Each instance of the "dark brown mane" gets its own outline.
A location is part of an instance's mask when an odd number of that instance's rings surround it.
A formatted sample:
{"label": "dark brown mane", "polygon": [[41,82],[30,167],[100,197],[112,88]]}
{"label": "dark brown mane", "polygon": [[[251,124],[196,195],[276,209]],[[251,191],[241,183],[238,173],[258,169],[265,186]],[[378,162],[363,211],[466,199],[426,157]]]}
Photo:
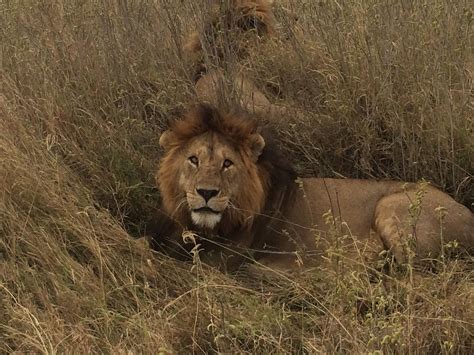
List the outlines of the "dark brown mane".
{"label": "dark brown mane", "polygon": [[201,103],[184,115],[182,119],[174,121],[170,127],[176,139],[176,143],[180,145],[192,138],[210,131],[217,133],[225,137],[238,146],[244,144],[251,134],[256,133],[258,129],[258,125],[256,121],[248,116],[241,112],[232,112],[226,113],[222,112],[210,105]]}
{"label": "dark brown mane", "polygon": [[210,10],[211,14],[204,24],[203,28],[190,34],[184,46],[185,52],[193,58],[196,66],[194,75],[194,79],[197,81],[201,75],[205,74],[208,69],[206,63],[211,58],[211,63],[216,64],[226,62],[226,56],[237,56],[241,58],[246,56],[249,48],[246,48],[245,41],[236,40],[237,37],[241,37],[246,32],[253,31],[260,37],[272,36],[275,32],[274,16],[271,4],[266,0],[231,0],[226,2],[216,1],[216,5]]}
{"label": "dark brown mane", "polygon": [[274,32],[274,18],[271,5],[267,0],[232,0],[226,5],[221,3],[219,14],[214,17],[213,21],[209,22],[214,26],[213,30],[226,31],[231,31],[237,29],[243,31],[255,30],[259,36],[268,35],[272,35]]}
{"label": "dark brown mane", "polygon": [[296,182],[297,174],[292,164],[283,153],[276,140],[275,135],[270,129],[266,129],[262,133],[266,143],[265,148],[257,163],[262,171],[267,176],[269,189],[267,191],[264,210],[262,214],[254,221],[253,230],[255,237],[252,247],[254,251],[269,248],[273,245],[272,238],[276,231],[280,230],[288,210],[293,204],[296,191],[298,187]]}

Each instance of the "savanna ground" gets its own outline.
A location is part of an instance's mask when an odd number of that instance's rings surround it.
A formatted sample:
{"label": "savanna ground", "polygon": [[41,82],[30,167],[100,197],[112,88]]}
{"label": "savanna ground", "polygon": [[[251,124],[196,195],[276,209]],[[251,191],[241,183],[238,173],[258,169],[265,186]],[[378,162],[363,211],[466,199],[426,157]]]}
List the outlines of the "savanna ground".
{"label": "savanna ground", "polygon": [[[338,257],[337,247],[328,253],[327,267],[290,278],[277,274],[250,282],[209,269],[196,260],[194,266],[149,251],[142,237],[156,214],[160,199],[152,178],[160,153],[157,140],[169,117],[195,100],[189,70],[181,49],[184,35],[199,24],[207,12],[200,9],[203,1],[60,1],[0,1],[0,93],[0,351],[49,353],[124,352],[168,353],[211,352],[306,353],[472,353],[474,344],[474,279],[472,259],[442,261],[421,276],[414,277],[409,266],[405,271],[378,278]],[[277,1],[276,10],[281,38],[265,43],[244,63],[247,71],[259,79],[271,100],[289,108],[288,117],[281,117],[280,137],[301,175],[389,178],[415,181],[425,178],[471,208],[474,201],[473,63],[473,9],[470,0],[407,1],[403,0],[331,1]]]}

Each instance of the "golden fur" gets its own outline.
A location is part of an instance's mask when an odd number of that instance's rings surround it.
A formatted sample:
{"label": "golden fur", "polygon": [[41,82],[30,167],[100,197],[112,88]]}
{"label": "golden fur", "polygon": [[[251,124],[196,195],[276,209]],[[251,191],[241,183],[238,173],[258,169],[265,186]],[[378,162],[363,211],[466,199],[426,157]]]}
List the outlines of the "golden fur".
{"label": "golden fur", "polygon": [[[166,152],[160,162],[157,180],[162,196],[165,210],[176,225],[166,237],[177,245],[183,246],[182,237],[183,230],[191,230],[201,237],[200,243],[208,262],[222,266],[234,267],[242,261],[238,256],[247,252],[263,263],[287,269],[295,268],[298,262],[307,265],[319,264],[328,246],[332,245],[336,236],[343,236],[343,247],[350,247],[365,258],[373,259],[383,250],[390,250],[398,262],[405,262],[412,238],[414,243],[413,249],[419,259],[437,257],[443,243],[456,241],[472,252],[474,245],[474,214],[446,194],[432,187],[391,181],[381,181],[307,178],[297,180],[293,170],[253,120],[236,113],[222,113],[210,106],[202,105],[176,122],[159,139]],[[206,198],[204,192],[214,191]],[[215,247],[222,242],[222,248]]]}

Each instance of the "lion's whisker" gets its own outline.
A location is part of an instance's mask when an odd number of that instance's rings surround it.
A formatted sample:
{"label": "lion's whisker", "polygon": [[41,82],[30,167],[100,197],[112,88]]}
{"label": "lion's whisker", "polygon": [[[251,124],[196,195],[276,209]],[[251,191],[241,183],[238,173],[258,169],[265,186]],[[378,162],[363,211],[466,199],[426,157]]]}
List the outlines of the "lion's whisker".
{"label": "lion's whisker", "polygon": [[176,207],[172,213],[171,215],[174,216],[178,211],[184,204],[185,202],[186,204],[186,198],[182,198],[178,203]]}

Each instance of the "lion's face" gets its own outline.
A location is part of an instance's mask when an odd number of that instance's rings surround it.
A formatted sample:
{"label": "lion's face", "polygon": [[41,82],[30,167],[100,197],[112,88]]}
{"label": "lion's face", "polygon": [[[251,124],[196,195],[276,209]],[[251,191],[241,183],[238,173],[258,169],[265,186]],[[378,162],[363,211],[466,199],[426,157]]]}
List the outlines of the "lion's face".
{"label": "lion's face", "polygon": [[191,141],[183,153],[180,172],[178,182],[185,195],[186,202],[193,222],[200,227],[214,228],[221,219],[224,212],[227,208],[232,208],[232,202],[240,191],[238,182],[246,179],[247,172],[240,154],[234,149],[221,137],[212,133],[206,133]]}
{"label": "lion's face", "polygon": [[253,132],[238,143],[221,133],[212,130],[201,132],[195,136],[180,140],[175,131],[169,130],[161,135],[160,144],[165,148],[166,152],[160,163],[158,180],[167,212],[174,218],[185,224],[188,219],[197,227],[204,229],[212,230],[218,227],[220,223],[231,224],[236,222],[243,223],[245,219],[250,219],[263,208],[264,193],[258,172],[257,160],[264,147],[264,141],[261,135]]}

